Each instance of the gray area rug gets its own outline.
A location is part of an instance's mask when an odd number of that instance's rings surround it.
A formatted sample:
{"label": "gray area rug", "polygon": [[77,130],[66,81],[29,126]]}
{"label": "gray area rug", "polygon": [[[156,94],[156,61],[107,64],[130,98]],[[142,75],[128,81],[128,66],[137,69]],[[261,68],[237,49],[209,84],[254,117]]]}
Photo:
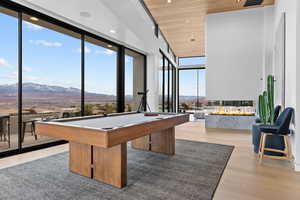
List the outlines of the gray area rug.
{"label": "gray area rug", "polygon": [[122,189],[119,189],[85,177],[71,173],[68,169],[68,153],[63,153],[34,161],[8,168],[0,170],[0,200],[43,200],[45,199],[60,200],[70,199],[79,200],[94,200],[98,199],[105,200],[151,200],[165,199],[184,200],[193,199],[207,200],[212,199],[215,191],[232,152],[234,147],[230,146],[180,140],[176,140],[176,155],[172,156],[152,152],[136,150],[129,147],[128,152],[128,186]]}

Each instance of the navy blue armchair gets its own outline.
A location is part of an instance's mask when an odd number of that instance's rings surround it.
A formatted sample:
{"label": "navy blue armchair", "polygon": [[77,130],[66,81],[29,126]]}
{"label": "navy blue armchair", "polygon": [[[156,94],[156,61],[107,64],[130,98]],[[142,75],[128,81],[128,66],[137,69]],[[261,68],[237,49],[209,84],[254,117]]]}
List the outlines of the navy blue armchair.
{"label": "navy blue armchair", "polygon": [[[256,124],[253,125],[252,130],[252,140],[254,147],[254,152],[258,153],[259,151],[260,140],[261,136],[261,132],[259,123],[261,123],[261,121],[258,117],[258,119],[256,119]],[[267,139],[266,143],[266,147],[282,150],[284,149],[284,141],[282,137],[274,136],[268,136]],[[274,122],[276,121],[279,115],[281,110],[281,106],[279,105],[277,105],[274,110]],[[265,154],[278,156],[282,156],[283,155],[282,153],[274,152],[270,152],[266,151]]]}
{"label": "navy blue armchair", "polygon": [[[263,157],[268,157],[280,159],[284,159],[291,160],[291,154],[288,135],[289,135],[290,131],[289,127],[293,116],[294,110],[293,108],[286,108],[279,116],[275,122],[274,125],[259,125],[259,128],[261,132],[261,137],[260,141],[259,154],[260,162],[262,161]],[[284,141],[284,149],[280,150],[272,148],[267,148],[266,145],[267,136],[279,136],[283,137]],[[265,155],[265,151],[269,151],[274,152],[281,153],[284,155],[282,156],[271,156]]]}

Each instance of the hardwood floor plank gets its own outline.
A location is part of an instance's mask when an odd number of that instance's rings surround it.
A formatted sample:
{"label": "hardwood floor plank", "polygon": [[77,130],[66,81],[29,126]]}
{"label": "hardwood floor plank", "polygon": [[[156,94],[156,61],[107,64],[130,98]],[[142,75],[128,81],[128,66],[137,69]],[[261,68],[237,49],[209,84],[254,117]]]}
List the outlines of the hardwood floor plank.
{"label": "hardwood floor plank", "polygon": [[[235,145],[235,148],[215,194],[215,200],[263,200],[267,199],[278,200],[286,199],[291,200],[298,200],[300,192],[300,173],[296,173],[293,169],[292,163],[284,160],[274,160],[266,158],[262,165],[258,165],[257,154],[253,153],[253,149],[250,131],[244,131],[217,129],[205,129],[204,122],[198,121],[200,122],[191,122],[178,126],[175,130],[177,139],[181,139],[231,145]],[[68,150],[68,145],[62,145],[33,152],[23,154],[6,158],[0,159],[0,169],[26,162],[60,153]]]}

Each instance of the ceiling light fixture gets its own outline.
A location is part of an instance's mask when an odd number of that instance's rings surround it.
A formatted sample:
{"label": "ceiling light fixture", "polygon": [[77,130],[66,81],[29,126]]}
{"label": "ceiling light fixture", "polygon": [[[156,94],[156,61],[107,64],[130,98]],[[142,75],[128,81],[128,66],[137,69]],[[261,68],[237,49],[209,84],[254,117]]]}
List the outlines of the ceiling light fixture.
{"label": "ceiling light fixture", "polygon": [[35,17],[32,16],[28,18],[32,21],[39,21],[39,19]]}
{"label": "ceiling light fixture", "polygon": [[108,48],[112,48],[112,45],[107,45]]}
{"label": "ceiling light fixture", "polygon": [[172,3],[172,0],[167,0],[167,3]]}
{"label": "ceiling light fixture", "polygon": [[111,28],[110,33],[116,33],[116,31],[112,29]]}

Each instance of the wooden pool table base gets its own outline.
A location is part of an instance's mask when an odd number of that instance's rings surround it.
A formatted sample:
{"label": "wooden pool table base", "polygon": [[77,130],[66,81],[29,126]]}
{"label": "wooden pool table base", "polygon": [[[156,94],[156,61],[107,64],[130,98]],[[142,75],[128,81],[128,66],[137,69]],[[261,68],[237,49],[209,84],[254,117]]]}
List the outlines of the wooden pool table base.
{"label": "wooden pool table base", "polygon": [[[92,145],[76,143],[77,142],[70,142],[69,161],[69,167],[70,171],[114,186],[120,188],[126,186],[127,182],[127,142],[108,148],[105,148]],[[175,134],[174,127],[167,129],[136,139],[132,141],[132,147],[138,149],[151,151],[169,154],[171,155],[175,154]]]}

